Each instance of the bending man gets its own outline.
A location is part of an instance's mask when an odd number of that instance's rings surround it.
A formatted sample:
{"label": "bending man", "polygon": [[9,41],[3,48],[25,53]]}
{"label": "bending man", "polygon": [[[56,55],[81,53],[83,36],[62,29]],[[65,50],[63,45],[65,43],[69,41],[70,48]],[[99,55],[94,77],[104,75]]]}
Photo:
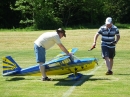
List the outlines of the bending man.
{"label": "bending man", "polygon": [[63,36],[66,37],[65,30],[61,28],[57,29],[56,31],[52,32],[48,32],[44,33],[35,40],[34,45],[34,49],[36,57],[37,64],[38,62],[39,64],[40,71],[42,75],[42,81],[49,81],[53,79],[47,77],[45,70],[45,66],[42,65],[45,63],[46,59],[46,50],[47,50],[53,46],[55,44],[57,44],[63,52],[64,52],[68,55],[72,57],[72,56],[64,46],[61,42],[60,40]]}

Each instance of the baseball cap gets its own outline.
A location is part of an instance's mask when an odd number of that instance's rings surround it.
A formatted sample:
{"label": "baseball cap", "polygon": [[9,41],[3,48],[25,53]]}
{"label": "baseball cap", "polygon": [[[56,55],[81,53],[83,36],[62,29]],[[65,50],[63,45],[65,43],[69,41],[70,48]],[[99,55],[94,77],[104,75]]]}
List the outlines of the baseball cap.
{"label": "baseball cap", "polygon": [[105,24],[111,24],[112,23],[112,19],[113,18],[110,17],[106,18],[106,20]]}
{"label": "baseball cap", "polygon": [[55,31],[58,32],[64,33],[63,34],[63,36],[66,37],[65,30],[63,28],[59,28]]}

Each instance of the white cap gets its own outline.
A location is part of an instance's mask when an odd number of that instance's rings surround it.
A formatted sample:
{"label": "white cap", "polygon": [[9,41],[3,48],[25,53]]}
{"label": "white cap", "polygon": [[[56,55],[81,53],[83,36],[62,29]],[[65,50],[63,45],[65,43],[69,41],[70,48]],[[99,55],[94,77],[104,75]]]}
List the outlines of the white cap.
{"label": "white cap", "polygon": [[111,24],[112,23],[112,19],[113,18],[110,17],[106,18],[106,20],[105,24]]}

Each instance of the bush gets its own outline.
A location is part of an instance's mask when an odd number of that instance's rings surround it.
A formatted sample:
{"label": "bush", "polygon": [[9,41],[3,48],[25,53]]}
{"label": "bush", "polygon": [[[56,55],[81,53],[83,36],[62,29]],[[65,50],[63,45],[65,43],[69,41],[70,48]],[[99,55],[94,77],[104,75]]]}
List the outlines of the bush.
{"label": "bush", "polygon": [[40,15],[36,17],[35,20],[35,28],[38,29],[44,29],[45,30],[50,29],[54,29],[58,28],[62,26],[62,22],[59,18],[51,16],[47,15],[49,16],[45,15]]}

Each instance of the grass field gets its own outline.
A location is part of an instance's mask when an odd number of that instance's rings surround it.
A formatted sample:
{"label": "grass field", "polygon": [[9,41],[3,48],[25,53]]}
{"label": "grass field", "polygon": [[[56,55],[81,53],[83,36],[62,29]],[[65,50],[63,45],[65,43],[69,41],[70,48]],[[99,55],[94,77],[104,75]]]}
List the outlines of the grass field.
{"label": "grass field", "polygon": [[[105,73],[107,70],[106,65],[105,67],[104,61],[101,57],[100,46],[100,37],[99,37],[96,48],[92,51],[88,51],[88,50],[91,46],[93,42],[93,38],[95,34],[98,29],[85,29],[83,30],[66,30],[67,36],[67,37],[62,39],[62,42],[67,49],[74,48],[72,47],[76,47],[79,49],[76,53],[75,55],[80,58],[85,57],[95,57],[99,59],[99,65],[97,65],[94,69],[87,71],[79,72],[83,74],[83,76],[80,80],[76,81],[67,81],[63,80],[69,75],[62,75],[48,76],[55,79],[57,79],[56,80],[48,82],[43,82],[40,80],[41,76],[36,76],[14,77],[3,77],[2,74],[2,67],[1,65],[0,72],[0,97],[129,97],[130,95],[130,91],[129,93],[130,87],[130,47],[129,43],[130,39],[130,29],[120,29],[120,32],[121,38],[116,48],[116,56],[114,61],[114,65],[113,69],[114,75],[107,76]],[[33,47],[33,43],[37,37],[46,31],[10,31],[0,31],[0,58],[5,57],[3,56],[11,55],[19,65],[23,68],[25,68],[36,64],[35,59]],[[56,45],[47,51],[47,60],[51,59],[52,58],[56,55],[61,52],[61,51],[57,45]],[[2,66],[2,59],[0,59],[0,63]]]}

